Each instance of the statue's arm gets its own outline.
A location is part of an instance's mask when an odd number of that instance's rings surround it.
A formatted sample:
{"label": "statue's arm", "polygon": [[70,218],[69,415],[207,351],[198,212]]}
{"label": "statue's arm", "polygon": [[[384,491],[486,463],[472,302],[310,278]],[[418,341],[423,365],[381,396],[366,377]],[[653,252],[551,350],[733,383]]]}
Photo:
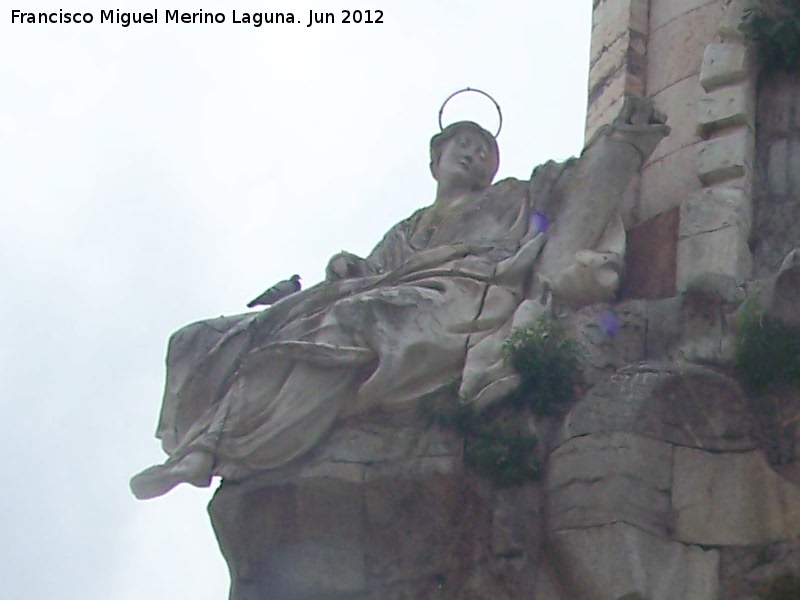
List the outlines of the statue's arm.
{"label": "statue's arm", "polygon": [[655,108],[649,99],[628,97],[614,122],[599,129],[578,159],[567,164],[558,174],[551,191],[558,204],[552,207],[553,223],[548,240],[540,259],[540,273],[554,284],[555,291],[563,287],[563,295],[575,298],[574,304],[582,304],[588,300],[577,300],[587,292],[586,299],[598,295],[588,293],[588,287],[604,288],[604,295],[612,294],[619,280],[619,267],[624,254],[624,230],[620,224],[620,201],[628,185],[658,144],[670,131],[663,116]]}
{"label": "statue's arm", "polygon": [[326,281],[338,281],[344,279],[359,278],[388,273],[407,263],[417,252],[410,244],[409,237],[423,209],[392,227],[365,259],[349,252],[343,251],[333,256],[328,263],[326,270]]}
{"label": "statue's arm", "polygon": [[[601,188],[595,186],[591,189],[583,189],[586,196],[595,196],[598,192],[617,198],[624,192],[632,177],[640,170],[662,139],[672,131],[666,124],[666,117],[656,109],[651,99],[627,96],[620,113],[612,123],[601,127],[590,140],[574,167],[574,178],[583,181],[590,181],[603,184]],[[571,193],[576,194],[579,190],[573,189]]]}

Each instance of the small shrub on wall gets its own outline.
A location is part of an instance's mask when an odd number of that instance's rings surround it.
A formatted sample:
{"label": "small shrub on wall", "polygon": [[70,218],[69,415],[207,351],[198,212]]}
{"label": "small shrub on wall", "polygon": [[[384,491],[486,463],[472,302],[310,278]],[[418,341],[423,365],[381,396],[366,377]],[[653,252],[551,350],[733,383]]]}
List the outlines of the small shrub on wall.
{"label": "small shrub on wall", "polygon": [[762,0],[753,7],[745,11],[740,28],[747,38],[759,43],[761,59],[764,68],[769,70],[773,69],[800,70],[800,0]]}
{"label": "small shrub on wall", "polygon": [[574,398],[576,386],[580,380],[580,356],[578,343],[570,338],[559,324],[545,316],[540,319],[534,327],[515,331],[504,346],[505,359],[522,379],[519,388],[481,412],[458,397],[456,382],[447,402],[436,405],[431,400],[420,403],[421,412],[430,422],[456,431],[464,437],[464,461],[468,467],[490,478],[499,486],[514,486],[537,478],[541,468],[536,454],[538,439],[529,426],[532,414],[539,417],[553,414]]}

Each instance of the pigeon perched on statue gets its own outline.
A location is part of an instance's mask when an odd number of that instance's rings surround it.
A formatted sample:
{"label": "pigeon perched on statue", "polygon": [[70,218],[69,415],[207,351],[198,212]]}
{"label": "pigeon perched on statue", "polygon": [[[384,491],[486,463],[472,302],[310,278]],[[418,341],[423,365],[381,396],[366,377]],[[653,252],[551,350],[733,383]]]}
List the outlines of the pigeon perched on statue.
{"label": "pigeon perched on statue", "polygon": [[258,305],[271,305],[301,289],[300,276],[296,274],[289,279],[282,281],[276,284],[268,289],[256,298],[247,304],[247,308],[252,308]]}

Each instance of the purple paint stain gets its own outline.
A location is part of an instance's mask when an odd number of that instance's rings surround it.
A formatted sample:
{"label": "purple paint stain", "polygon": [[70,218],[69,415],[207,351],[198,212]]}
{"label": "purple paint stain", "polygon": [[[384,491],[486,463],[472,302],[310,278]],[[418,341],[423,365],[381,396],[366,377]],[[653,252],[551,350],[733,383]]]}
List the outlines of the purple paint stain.
{"label": "purple paint stain", "polygon": [[549,225],[548,219],[541,213],[537,211],[532,211],[530,218],[530,227],[534,234],[537,234],[546,231]]}
{"label": "purple paint stain", "polygon": [[610,337],[614,337],[618,332],[620,328],[620,323],[619,319],[614,312],[610,310],[606,310],[597,315],[597,322],[603,332]]}

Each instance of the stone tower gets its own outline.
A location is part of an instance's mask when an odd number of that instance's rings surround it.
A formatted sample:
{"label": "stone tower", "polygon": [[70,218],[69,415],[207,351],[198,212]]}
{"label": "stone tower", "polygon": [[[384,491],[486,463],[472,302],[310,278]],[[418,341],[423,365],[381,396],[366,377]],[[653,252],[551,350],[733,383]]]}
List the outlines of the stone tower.
{"label": "stone tower", "polygon": [[[694,276],[708,272],[723,273],[741,280],[774,271],[793,243],[797,211],[789,200],[798,187],[800,152],[798,148],[797,77],[784,73],[762,73],[756,46],[738,30],[744,11],[755,3],[750,0],[599,0],[594,3],[586,139],[617,114],[623,94],[650,96],[668,116],[673,133],[654,151],[628,195],[626,217],[630,232],[629,297],[664,297],[684,289]],[[659,276],[652,277],[654,266]]]}

